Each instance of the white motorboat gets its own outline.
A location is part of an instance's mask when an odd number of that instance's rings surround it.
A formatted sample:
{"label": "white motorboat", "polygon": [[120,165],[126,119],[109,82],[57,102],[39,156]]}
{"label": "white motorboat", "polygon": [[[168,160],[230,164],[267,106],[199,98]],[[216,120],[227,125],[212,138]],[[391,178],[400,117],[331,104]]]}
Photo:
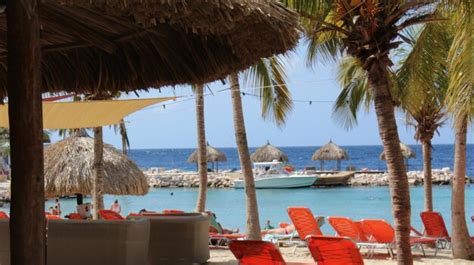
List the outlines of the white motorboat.
{"label": "white motorboat", "polygon": [[[255,185],[257,189],[268,189],[291,188],[296,188],[309,187],[315,182],[318,177],[314,175],[297,175],[291,174],[283,168],[282,162],[273,161],[275,162],[270,162],[254,163],[254,175]],[[234,181],[234,188],[244,188],[244,179],[238,179]]]}

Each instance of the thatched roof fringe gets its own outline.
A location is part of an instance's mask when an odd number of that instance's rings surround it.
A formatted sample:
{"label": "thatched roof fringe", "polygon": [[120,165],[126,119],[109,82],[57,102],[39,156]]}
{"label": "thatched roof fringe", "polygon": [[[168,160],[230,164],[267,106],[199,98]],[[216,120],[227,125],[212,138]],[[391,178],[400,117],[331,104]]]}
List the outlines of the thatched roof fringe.
{"label": "thatched roof fringe", "polygon": [[[207,151],[207,161],[210,162],[223,162],[227,161],[226,155],[222,152],[215,148],[207,144],[206,153]],[[198,150],[196,150],[188,157],[187,162],[190,163],[197,163],[198,159]]]}
{"label": "thatched roof fringe", "polygon": [[[402,152],[403,157],[406,159],[416,158],[416,153],[408,146],[400,142],[400,148]],[[385,154],[383,150],[379,157],[380,160],[385,160]]]}
{"label": "thatched roof fringe", "polygon": [[331,141],[327,144],[321,147],[320,149],[316,150],[312,157],[312,160],[346,160],[350,159],[346,151],[337,145],[332,142],[332,140],[329,140]]}
{"label": "thatched roof fringe", "polygon": [[283,151],[272,145],[267,140],[267,144],[259,148],[253,153],[251,155],[251,161],[254,162],[271,162],[275,160],[283,162],[289,162],[288,157]]}
{"label": "thatched roof fringe", "polygon": [[[91,194],[93,182],[94,142],[93,138],[73,136],[65,139],[49,146],[45,150],[45,166],[44,170],[45,180],[45,193],[47,197],[62,195],[87,194]],[[120,152],[110,145],[104,144],[104,194],[131,195],[145,195],[148,191],[149,187],[143,172],[130,160]]]}
{"label": "thatched roof fringe", "polygon": [[[228,74],[242,70],[255,63],[261,58],[284,52],[294,47],[298,39],[298,26],[296,14],[273,1],[241,0],[176,0],[172,1],[150,0],[66,0],[45,0],[40,3],[40,19],[42,30],[41,34],[43,87],[45,92],[60,92],[95,93],[99,90],[105,90],[109,92],[143,90],[153,87],[193,83],[203,83],[225,78]],[[6,66],[6,17],[3,12],[0,16],[0,63]],[[0,69],[0,97],[6,96],[6,67]]]}

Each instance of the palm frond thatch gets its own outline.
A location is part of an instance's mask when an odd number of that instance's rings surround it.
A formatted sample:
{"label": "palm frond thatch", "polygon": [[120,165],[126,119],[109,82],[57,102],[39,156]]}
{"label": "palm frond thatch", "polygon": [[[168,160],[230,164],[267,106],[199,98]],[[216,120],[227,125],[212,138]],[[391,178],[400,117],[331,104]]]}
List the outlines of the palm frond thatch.
{"label": "palm frond thatch", "polygon": [[[403,157],[406,159],[416,158],[416,153],[408,146],[402,143],[400,143],[400,148],[402,152]],[[384,150],[380,155],[380,160],[385,160],[385,155]]]}
{"label": "palm frond thatch", "polygon": [[[206,153],[207,151],[207,161],[210,162],[223,162],[227,161],[227,158],[225,154],[217,149],[207,144]],[[197,163],[198,159],[198,150],[196,150],[188,157],[187,162],[190,163]]]}
{"label": "palm frond thatch", "polygon": [[[96,94],[100,91],[131,91],[153,87],[191,83],[203,83],[225,78],[228,74],[245,69],[259,60],[288,50],[294,47],[299,37],[297,15],[277,2],[268,0],[261,1],[253,0],[181,0],[169,1],[147,0],[111,0],[107,1],[73,0],[47,0],[39,2],[41,31],[42,67],[42,87],[45,92],[59,92],[63,91]],[[7,66],[6,16],[4,11],[0,16],[0,63]],[[0,70],[0,97],[7,97],[6,84],[7,69],[3,66]]]}
{"label": "palm frond thatch", "polygon": [[317,150],[315,152],[312,157],[312,160],[348,160],[349,156],[346,151],[337,145],[332,142],[332,140],[330,140],[330,142]]}
{"label": "palm frond thatch", "polygon": [[259,148],[253,153],[251,155],[251,161],[255,163],[256,162],[271,162],[275,160],[282,162],[288,162],[288,156],[281,150],[267,142],[267,144]]}
{"label": "palm frond thatch", "polygon": [[[49,197],[61,195],[91,194],[93,182],[94,142],[93,138],[78,135],[74,135],[49,146],[45,150],[44,158],[45,162],[44,170],[45,182],[45,195]],[[149,187],[142,171],[130,160],[120,152],[110,145],[105,143],[103,157],[104,161],[104,194],[131,195],[145,195],[148,191]]]}

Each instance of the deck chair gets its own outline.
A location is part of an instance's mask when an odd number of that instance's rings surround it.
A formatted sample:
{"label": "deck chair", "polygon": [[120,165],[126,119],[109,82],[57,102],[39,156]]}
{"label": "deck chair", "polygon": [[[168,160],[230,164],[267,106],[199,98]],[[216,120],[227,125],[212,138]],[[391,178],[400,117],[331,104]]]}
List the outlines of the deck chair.
{"label": "deck chair", "polygon": [[318,265],[363,265],[364,263],[359,250],[350,238],[344,237],[320,236],[308,236],[306,239],[311,255]]}
{"label": "deck chair", "polygon": [[[318,223],[310,209],[305,207],[289,207],[287,210],[289,216],[300,238],[303,240],[308,236],[313,235],[323,235],[318,224]],[[295,245],[293,250],[293,254],[298,246],[299,245]],[[305,240],[301,244],[306,245]]]}
{"label": "deck chair", "polygon": [[173,209],[164,209],[163,212],[163,214],[180,214],[185,213],[185,211]]}
{"label": "deck chair", "polygon": [[289,207],[287,210],[288,214],[298,233],[301,239],[303,239],[310,235],[323,235],[316,220],[310,209],[305,207]]}
{"label": "deck chair", "polygon": [[[362,228],[366,234],[370,235],[369,241],[379,244],[378,248],[386,248],[389,254],[393,259],[394,256],[393,251],[393,247],[395,240],[395,231],[389,223],[384,220],[380,219],[370,219],[368,220],[362,220],[361,222]],[[425,237],[410,237],[410,245],[413,247],[418,247],[422,250],[423,256],[426,256],[423,245],[426,244],[436,244],[436,239]],[[436,256],[438,250],[436,247],[434,255]]]}
{"label": "deck chair", "polygon": [[240,265],[286,265],[316,265],[313,263],[293,263],[285,262],[280,252],[276,246],[270,242],[249,240],[234,240],[229,245],[230,250],[239,262]]}
{"label": "deck chair", "polygon": [[9,219],[9,218],[8,214],[4,213],[6,212],[0,211],[0,219]]}
{"label": "deck chair", "polygon": [[[426,211],[420,213],[421,218],[425,229],[424,233],[426,237],[435,238],[437,241],[436,247],[443,248],[451,248],[451,239],[447,230],[444,220],[442,216],[439,212],[432,212]],[[471,237],[471,240],[474,244],[474,237]]]}
{"label": "deck chair", "polygon": [[82,218],[82,216],[78,213],[71,213],[65,217],[71,220],[84,220],[84,218]]}
{"label": "deck chair", "polygon": [[49,214],[45,214],[46,221],[47,220],[62,220],[62,218],[58,215]]}
{"label": "deck chair", "polygon": [[109,210],[99,210],[98,213],[101,219],[108,220],[124,220],[126,219],[119,214],[113,211]]}

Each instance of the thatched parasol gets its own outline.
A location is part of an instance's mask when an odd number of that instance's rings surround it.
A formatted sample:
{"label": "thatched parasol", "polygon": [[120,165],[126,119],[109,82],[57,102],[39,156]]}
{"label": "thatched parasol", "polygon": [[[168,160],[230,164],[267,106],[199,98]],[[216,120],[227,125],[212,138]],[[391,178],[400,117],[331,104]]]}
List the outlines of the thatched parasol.
{"label": "thatched parasol", "polygon": [[283,151],[272,145],[267,140],[267,144],[259,148],[253,153],[251,154],[251,158],[252,162],[271,162],[275,160],[283,162],[288,162],[288,157]]}
{"label": "thatched parasol", "polygon": [[[262,58],[293,48],[298,38],[297,15],[274,1],[240,0],[177,0],[169,1],[147,0],[110,0],[106,1],[88,0],[48,0],[39,2],[41,31],[43,91],[48,92],[59,92],[63,91],[95,94],[98,90],[117,91],[127,91],[187,83],[193,84],[208,82],[225,78],[228,74],[245,69]],[[6,16],[0,13],[0,64],[6,65],[7,56],[6,43]],[[0,72],[0,97],[6,96],[6,67],[1,67]]]}
{"label": "thatched parasol", "polygon": [[[216,163],[217,167],[217,171],[218,169],[218,162],[223,162],[227,161],[226,155],[222,152],[215,148],[211,146],[207,143],[206,151],[207,153],[207,161],[209,162]],[[198,150],[196,150],[188,157],[187,162],[190,163],[197,163],[198,161]]]}
{"label": "thatched parasol", "polygon": [[[402,152],[403,158],[404,156],[406,166],[408,171],[409,164],[408,161],[409,159],[416,158],[416,153],[408,146],[400,142],[400,148]],[[380,160],[385,160],[385,154],[383,150],[379,157]]]}
{"label": "thatched parasol", "polygon": [[350,159],[346,151],[337,145],[332,142],[330,139],[329,143],[316,150],[312,157],[312,161],[320,160],[321,164],[321,170],[324,170],[324,161],[329,160],[336,160],[337,162],[337,170],[340,170],[340,161],[342,160],[346,160]]}
{"label": "thatched parasol", "polygon": [[[94,172],[93,168],[94,156],[94,139],[87,136],[72,136],[46,147],[44,155],[45,196],[50,197],[61,195],[91,194],[92,190]],[[103,159],[104,169],[104,189],[103,194],[130,195],[143,195],[147,193],[149,187],[142,171],[130,160],[119,151],[107,143],[104,147]]]}

